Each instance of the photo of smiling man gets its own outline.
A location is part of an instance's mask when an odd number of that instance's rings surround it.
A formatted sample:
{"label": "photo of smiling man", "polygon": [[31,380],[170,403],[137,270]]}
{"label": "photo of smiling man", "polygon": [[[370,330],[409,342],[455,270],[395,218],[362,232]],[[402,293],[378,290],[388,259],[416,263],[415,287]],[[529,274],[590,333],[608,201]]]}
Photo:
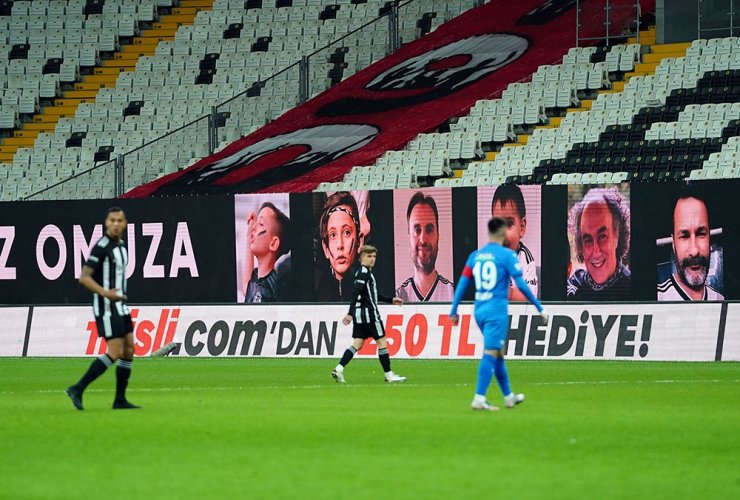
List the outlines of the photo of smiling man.
{"label": "photo of smiling man", "polygon": [[571,251],[571,257],[566,293],[567,300],[584,301],[627,300],[630,294],[631,272],[629,268],[630,225],[629,197],[621,192],[619,187],[593,187],[583,194],[584,186],[572,184],[569,188],[569,200],[571,205],[568,222],[568,233]]}
{"label": "photo of smiling man", "polygon": [[657,284],[657,301],[701,301],[724,300],[722,289],[722,247],[719,243],[723,231],[721,227],[710,228],[711,220],[707,203],[704,197],[695,189],[688,188],[681,191],[676,198],[673,207],[671,236],[657,239],[658,247],[671,245],[671,256],[667,264],[658,266],[659,281],[666,272],[660,273],[663,269],[671,274]]}
{"label": "photo of smiling man", "polygon": [[396,280],[397,286],[395,294],[405,302],[450,302],[454,295],[454,283],[445,277],[452,275],[451,191],[447,189],[428,189],[426,190],[397,190],[394,195],[396,266]]}

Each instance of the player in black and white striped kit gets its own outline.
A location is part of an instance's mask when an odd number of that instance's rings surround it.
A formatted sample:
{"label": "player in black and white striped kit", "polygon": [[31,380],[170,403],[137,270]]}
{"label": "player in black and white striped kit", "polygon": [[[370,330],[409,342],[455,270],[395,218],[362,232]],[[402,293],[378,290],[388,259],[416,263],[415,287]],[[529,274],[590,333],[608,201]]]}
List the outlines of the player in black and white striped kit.
{"label": "player in black and white striped kit", "polygon": [[134,351],[132,319],[126,301],[127,286],[126,271],[128,260],[127,248],[121,237],[126,228],[127,222],[123,210],[117,206],[108,209],[105,221],[105,234],[94,246],[82,271],[79,282],[93,294],[93,310],[99,336],[105,338],[107,346],[107,352],[93,361],[88,370],[78,382],[65,390],[77,410],[83,410],[82,395],[87,386],[105,372],[108,367],[116,362],[116,394],[112,409],[135,409],[140,407],[129,402],[125,394],[131,372]]}
{"label": "player in black and white striped kit", "polygon": [[403,300],[398,297],[389,297],[378,293],[376,281],[372,272],[377,256],[377,249],[370,245],[364,245],[360,252],[360,259],[361,267],[354,275],[354,287],[348,314],[343,319],[343,324],[348,325],[354,321],[352,345],[345,351],[339,363],[331,373],[332,377],[339,383],[344,383],[344,368],[352,359],[355,353],[362,348],[365,341],[369,338],[375,339],[378,347],[378,356],[385,375],[385,381],[391,383],[402,382],[407,379],[396,374],[391,369],[390,357],[388,352],[384,329],[378,307],[378,300],[399,305],[403,305]]}

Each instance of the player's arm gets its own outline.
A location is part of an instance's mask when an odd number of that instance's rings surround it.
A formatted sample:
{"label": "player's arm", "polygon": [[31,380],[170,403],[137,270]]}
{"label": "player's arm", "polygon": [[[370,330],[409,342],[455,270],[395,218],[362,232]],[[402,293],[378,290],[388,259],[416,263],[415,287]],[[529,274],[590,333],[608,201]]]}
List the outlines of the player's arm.
{"label": "player's arm", "polygon": [[545,311],[543,306],[532,292],[528,284],[523,280],[521,266],[516,256],[512,253],[509,263],[509,272],[514,280],[514,282],[519,291],[535,306],[542,317],[547,321],[547,314]]}
{"label": "player's arm", "polygon": [[449,316],[455,325],[458,320],[457,309],[465,294],[473,276],[473,273],[471,265],[471,258],[469,258],[463,270],[456,286]]}
{"label": "player's arm", "polygon": [[397,305],[402,305],[403,301],[400,297],[396,296],[389,296],[378,293],[378,301]]}
{"label": "player's arm", "polygon": [[516,286],[511,286],[509,290],[509,300],[513,302],[523,302],[527,300],[526,296],[521,292],[519,290]]}
{"label": "player's arm", "polygon": [[110,300],[112,302],[120,301],[127,297],[115,289],[106,289],[96,282],[92,276],[94,272],[93,268],[86,264],[83,268],[79,279],[79,283],[91,292],[95,293]]}
{"label": "player's arm", "polygon": [[369,277],[369,272],[366,268],[362,267],[355,273],[354,279],[352,297],[351,295],[349,310],[347,314],[342,320],[345,325],[349,324],[354,316],[358,297],[362,294],[366,287]]}

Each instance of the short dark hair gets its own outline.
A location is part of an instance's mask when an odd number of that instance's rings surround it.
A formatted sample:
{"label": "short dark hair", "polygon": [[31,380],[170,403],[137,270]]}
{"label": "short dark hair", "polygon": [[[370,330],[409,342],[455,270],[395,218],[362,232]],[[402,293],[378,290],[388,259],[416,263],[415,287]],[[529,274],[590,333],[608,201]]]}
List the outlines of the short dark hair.
{"label": "short dark hair", "polygon": [[489,234],[493,235],[499,231],[503,227],[507,227],[508,225],[505,219],[498,217],[492,217],[488,222],[488,228]]}
{"label": "short dark hair", "polygon": [[407,214],[407,224],[410,219],[410,215],[414,207],[418,204],[424,204],[430,207],[433,211],[435,218],[435,222],[438,229],[439,227],[439,222],[438,211],[436,203],[432,197],[426,195],[422,192],[418,190],[411,198],[408,205]]}
{"label": "short dark hair", "polygon": [[703,195],[700,194],[697,189],[691,185],[685,185],[679,192],[672,206],[673,207],[672,212],[673,227],[675,231],[675,208],[679,201],[681,200],[693,198],[701,202],[705,207],[707,211],[707,216],[708,220],[711,220],[710,214],[709,207]]}
{"label": "short dark hair", "polygon": [[278,237],[280,241],[280,244],[277,251],[278,257],[288,253],[290,249],[290,244],[289,240],[290,236],[290,219],[286,216],[287,215],[270,202],[264,202],[259,209],[260,212],[263,208],[268,208],[274,212],[278,227]]}
{"label": "short dark hair", "polygon": [[124,219],[125,217],[125,213],[123,209],[121,207],[117,206],[112,206],[107,209],[105,217],[104,218],[104,224],[106,219],[107,220],[108,215],[112,213],[121,212],[124,214]]}
{"label": "short dark hair", "polygon": [[526,209],[523,195],[519,186],[513,184],[509,185],[503,185],[497,188],[492,199],[491,206],[492,214],[494,205],[498,202],[502,206],[508,202],[511,202],[515,207],[518,215],[520,219],[526,217]]}
{"label": "short dark hair", "polygon": [[587,192],[583,199],[574,205],[570,211],[568,225],[569,230],[573,236],[576,249],[576,257],[579,262],[584,262],[580,223],[583,212],[586,206],[591,203],[604,203],[610,212],[614,229],[618,234],[616,253],[617,262],[622,263],[629,250],[630,236],[630,219],[629,208],[616,186],[606,188],[593,188]]}

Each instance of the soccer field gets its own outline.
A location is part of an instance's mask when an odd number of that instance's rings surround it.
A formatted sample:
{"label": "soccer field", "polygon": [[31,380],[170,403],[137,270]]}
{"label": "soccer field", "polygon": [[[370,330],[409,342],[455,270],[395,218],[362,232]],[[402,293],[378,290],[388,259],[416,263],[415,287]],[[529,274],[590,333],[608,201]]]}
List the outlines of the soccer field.
{"label": "soccer field", "polygon": [[[405,384],[384,384],[377,360],[357,359],[346,369],[346,385],[336,384],[329,375],[335,360],[147,358],[136,360],[129,390],[130,400],[145,407],[138,411],[111,411],[115,376],[111,369],[85,392],[85,411],[74,410],[63,390],[84,372],[91,359],[0,359],[0,478],[0,498],[18,499],[131,497],[142,498],[460,498],[490,495],[501,498],[740,498],[740,363],[552,362],[508,361],[513,390],[527,394],[523,405],[496,413],[470,411],[469,405],[474,389],[477,361],[394,361],[394,370],[410,378]],[[495,381],[488,395],[493,403],[502,404]]]}

